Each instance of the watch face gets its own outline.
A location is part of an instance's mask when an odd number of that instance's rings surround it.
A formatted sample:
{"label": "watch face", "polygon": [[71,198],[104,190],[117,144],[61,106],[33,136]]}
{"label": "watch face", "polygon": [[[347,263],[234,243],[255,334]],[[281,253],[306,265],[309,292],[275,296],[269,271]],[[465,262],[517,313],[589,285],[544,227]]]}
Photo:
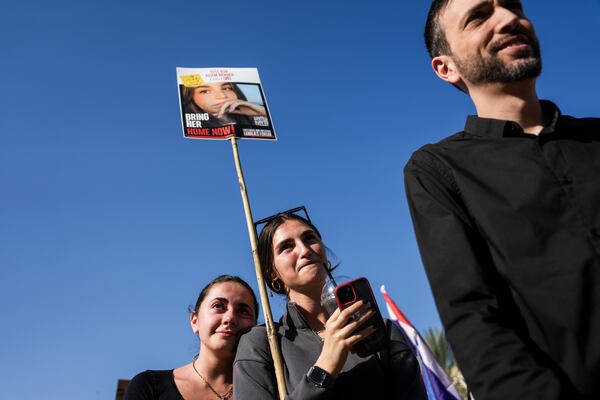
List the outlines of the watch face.
{"label": "watch face", "polygon": [[313,367],[312,372],[312,376],[313,376],[316,383],[318,382],[318,383],[322,385],[325,380],[327,376],[327,373],[323,370],[322,369],[317,367]]}
{"label": "watch face", "polygon": [[316,385],[320,387],[329,387],[330,380],[327,372],[316,366],[310,368],[307,374],[307,378]]}

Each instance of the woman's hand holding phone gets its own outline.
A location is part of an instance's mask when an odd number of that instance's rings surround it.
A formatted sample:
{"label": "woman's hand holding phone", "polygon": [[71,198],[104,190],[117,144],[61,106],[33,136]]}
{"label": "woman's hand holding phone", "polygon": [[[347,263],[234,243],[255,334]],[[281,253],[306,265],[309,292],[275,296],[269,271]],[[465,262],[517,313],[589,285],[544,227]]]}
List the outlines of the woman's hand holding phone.
{"label": "woman's hand holding phone", "polygon": [[[374,332],[376,328],[369,326],[357,332],[356,330],[366,322],[374,313],[364,301],[360,300],[351,305],[343,310],[337,309],[326,322],[322,337],[324,342],[322,351],[315,365],[326,371],[334,377],[337,377],[347,359],[348,352],[352,350],[353,346]],[[361,316],[355,320],[352,315],[360,311]]]}

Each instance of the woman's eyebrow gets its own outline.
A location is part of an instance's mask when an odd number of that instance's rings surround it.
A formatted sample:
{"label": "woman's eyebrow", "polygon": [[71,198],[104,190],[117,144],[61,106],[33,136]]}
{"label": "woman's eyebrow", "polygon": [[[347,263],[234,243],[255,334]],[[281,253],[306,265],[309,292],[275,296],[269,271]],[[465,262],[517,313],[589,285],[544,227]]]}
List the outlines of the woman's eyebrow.
{"label": "woman's eyebrow", "polygon": [[226,303],[230,302],[225,298],[220,297],[216,297],[214,298],[210,301],[214,301],[216,300],[221,301]]}

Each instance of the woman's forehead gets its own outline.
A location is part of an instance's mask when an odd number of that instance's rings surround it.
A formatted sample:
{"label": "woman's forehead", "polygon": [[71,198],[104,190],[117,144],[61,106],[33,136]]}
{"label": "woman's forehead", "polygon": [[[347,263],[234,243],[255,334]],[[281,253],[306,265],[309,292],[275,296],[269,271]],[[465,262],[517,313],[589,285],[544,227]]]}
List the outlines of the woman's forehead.
{"label": "woman's forehead", "polygon": [[315,232],[309,225],[304,222],[300,220],[294,219],[290,219],[283,222],[276,230],[273,236],[274,240],[281,240],[287,237],[292,236],[303,233],[308,231]]}
{"label": "woman's forehead", "polygon": [[237,302],[241,301],[248,302],[248,301],[252,302],[252,296],[250,292],[246,287],[239,283],[231,281],[225,282],[220,282],[213,285],[209,290],[206,296],[206,300],[211,300],[217,298],[222,298],[232,302],[234,301]]}

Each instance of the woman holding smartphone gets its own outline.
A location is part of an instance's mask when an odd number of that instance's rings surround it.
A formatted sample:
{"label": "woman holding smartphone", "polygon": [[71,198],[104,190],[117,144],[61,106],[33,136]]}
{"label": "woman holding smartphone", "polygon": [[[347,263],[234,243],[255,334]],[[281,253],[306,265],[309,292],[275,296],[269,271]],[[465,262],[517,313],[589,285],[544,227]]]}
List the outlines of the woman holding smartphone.
{"label": "woman holding smartphone", "polygon": [[[269,219],[259,236],[258,249],[263,275],[269,287],[273,292],[287,296],[287,311],[281,319],[277,329],[284,366],[284,372],[289,399],[354,399],[377,398],[404,399],[426,399],[417,361],[406,344],[402,333],[387,320],[388,344],[382,351],[367,357],[360,357],[352,352],[352,347],[373,333],[372,326],[356,331],[375,313],[364,302],[358,301],[341,311],[337,309],[330,317],[321,304],[321,294],[328,272],[331,268],[319,231],[310,221],[296,214],[285,212]],[[234,392],[237,399],[277,399],[277,386],[265,329],[262,325],[254,328],[241,339],[234,365]],[[355,320],[351,317],[358,311],[361,316]]]}
{"label": "woman holding smartphone", "polygon": [[171,370],[148,370],[135,376],[126,389],[124,400],[199,400],[212,399],[229,400],[233,399],[232,366],[240,336],[257,323],[258,303],[253,291],[247,283],[237,276],[221,275],[210,282],[202,289],[194,307],[190,312],[190,323],[192,330],[200,339],[200,350],[190,363]]}

